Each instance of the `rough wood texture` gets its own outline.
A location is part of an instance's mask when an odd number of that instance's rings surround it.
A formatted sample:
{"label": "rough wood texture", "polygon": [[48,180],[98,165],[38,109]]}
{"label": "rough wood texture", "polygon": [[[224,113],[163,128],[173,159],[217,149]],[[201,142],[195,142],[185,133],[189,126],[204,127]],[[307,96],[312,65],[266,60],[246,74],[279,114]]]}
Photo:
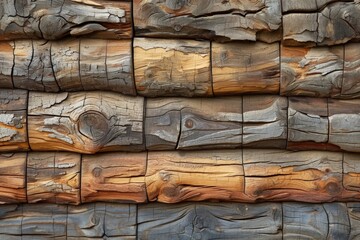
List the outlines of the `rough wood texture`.
{"label": "rough wood texture", "polygon": [[32,150],[63,150],[84,153],[94,153],[100,151],[138,151],[144,149],[143,142],[143,98],[122,96],[114,93],[100,92],[87,92],[69,93],[51,94],[47,93],[31,92],[29,96],[29,139]]}
{"label": "rough wood texture", "polygon": [[298,150],[314,149],[325,150],[330,149],[327,143],[328,141],[328,130],[329,126],[328,119],[328,108],[327,99],[323,98],[309,98],[292,97],[288,98],[289,103],[288,114],[288,142],[287,149]]}
{"label": "rough wood texture", "polygon": [[81,184],[82,182],[81,194],[82,202],[109,201],[142,203],[147,201],[147,198],[145,186],[145,180],[147,153],[105,153],[107,154],[93,155],[84,155],[82,158],[82,175]]}
{"label": "rough wood texture", "polygon": [[0,87],[5,88],[11,88],[13,87],[12,76],[12,70],[14,58],[14,54],[13,47],[14,43],[12,42],[0,42]]}
{"label": "rough wood texture", "polygon": [[228,203],[184,203],[182,204],[174,204],[170,205],[160,204],[156,204],[140,205],[138,212],[138,239],[205,239],[281,239],[282,235],[282,213],[281,204],[274,204],[270,203],[253,205]]}
{"label": "rough wood texture", "polygon": [[344,63],[344,70],[342,87],[341,94],[341,98],[359,98],[360,96],[360,43],[349,43],[344,46],[345,50]]}
{"label": "rough wood texture", "polygon": [[173,40],[157,39],[135,38],[134,43],[134,66],[136,87],[138,94],[151,97],[159,95],[160,91],[162,96],[184,96],[188,97],[201,96],[212,96],[210,56],[210,43],[190,40]]}
{"label": "rough wood texture", "polygon": [[280,91],[282,95],[295,96],[295,95],[315,97],[340,97],[341,92],[344,64],[343,60],[344,50],[343,46],[336,46],[334,47],[302,48],[298,47],[282,47],[281,54],[281,87]]}
{"label": "rough wood texture", "polygon": [[[291,6],[295,1],[293,0],[287,5],[286,3],[283,7],[284,11],[293,10],[314,10],[319,9],[320,11],[316,13],[295,13],[285,14],[283,17],[283,35],[284,43],[290,45],[312,44],[313,45],[332,45],[345,43],[351,40],[360,40],[360,27],[358,23],[360,19],[360,2],[356,0],[348,2],[337,1],[326,6],[321,7],[328,3],[333,1],[311,1],[312,3],[308,4],[309,1],[296,1],[297,5],[307,6],[308,9],[301,9],[301,6]],[[284,0],[282,2],[288,2],[290,1]]]}
{"label": "rough wood texture", "polygon": [[315,202],[325,202],[337,200],[342,198],[343,187],[342,182],[342,153],[337,153],[314,151],[294,152],[278,150],[255,150],[243,149],[243,156],[245,179],[245,192],[247,196],[255,201],[292,201]]}
{"label": "rough wood texture", "polygon": [[26,114],[27,104],[27,92],[22,90],[12,90],[0,89],[0,151],[21,151],[29,149],[27,133],[27,118]]}
{"label": "rough wood texture", "polygon": [[134,23],[137,36],[175,37],[194,38],[200,38],[220,40],[249,40],[254,41],[258,40],[267,41],[276,41],[281,38],[276,31],[280,29],[281,23],[281,2],[277,0],[243,1],[223,1],[219,0],[209,1],[204,0],[196,1],[179,1],[171,0],[167,1],[163,0],[159,1],[151,0],[134,0]]}
{"label": "rough wood texture", "polygon": [[342,150],[354,152],[360,152],[360,146],[359,142],[360,138],[360,100],[337,100],[329,99],[329,143],[339,146]]}
{"label": "rough wood texture", "polygon": [[81,158],[79,154],[69,153],[58,153],[54,152],[50,153],[30,152],[27,159],[27,199],[29,203],[44,202],[63,204],[80,204],[80,166]]}
{"label": "rough wood texture", "polygon": [[355,197],[360,197],[360,166],[359,162],[360,158],[359,154],[348,153],[344,153],[343,160],[343,175],[344,173],[343,180],[343,184],[344,188],[351,192],[354,196]]}
{"label": "rough wood texture", "polygon": [[25,38],[53,40],[62,38],[66,36],[83,36],[95,38],[129,38],[132,36],[131,25],[131,3],[126,1],[90,0],[70,0],[48,1],[23,1],[9,0],[0,2],[0,18],[1,22],[0,35],[0,40],[5,40]]}
{"label": "rough wood texture", "polygon": [[257,96],[243,96],[243,145],[250,147],[259,147],[263,148],[267,147],[276,148],[286,148],[287,130],[287,99],[283,97],[264,95],[259,95]]}
{"label": "rough wood texture", "polygon": [[21,203],[27,201],[26,194],[26,183],[25,179],[26,173],[26,153],[11,153],[7,154],[1,154],[0,157],[0,204],[9,203]]}
{"label": "rough wood texture", "polygon": [[242,153],[240,149],[235,151],[209,151],[187,152],[148,152],[148,161],[146,177],[146,187],[148,194],[149,201],[156,201],[168,203],[173,203],[183,201],[219,200],[226,201],[234,201],[244,199],[244,174],[242,166]]}
{"label": "rough wood texture", "polygon": [[147,99],[146,112],[146,125],[145,129],[147,149],[152,150],[196,149],[212,148],[219,148],[224,147],[229,148],[241,146],[242,122],[242,97],[226,97],[228,98],[204,99],[169,98]]}
{"label": "rough wood texture", "polygon": [[343,203],[319,204],[286,203],[283,203],[283,238],[286,239],[355,239],[353,238],[349,238],[351,225],[350,226],[349,216],[347,213],[347,206]]}
{"label": "rough wood texture", "polygon": [[[283,13],[290,12],[315,12],[321,9],[328,4],[333,3],[331,2],[336,2],[336,0],[304,0],[300,1],[296,0],[282,0],[282,7]],[[351,0],[344,0],[347,1],[353,1]]]}
{"label": "rough wood texture", "polygon": [[349,219],[350,219],[351,228],[350,237],[349,239],[358,239],[360,236],[360,204],[359,202],[355,202],[353,203],[347,203]]}
{"label": "rough wood texture", "polygon": [[237,43],[228,43],[224,44],[214,43],[212,45],[212,64],[213,90],[215,95],[228,95],[250,93],[260,93],[265,94],[267,93],[278,94],[280,81],[279,47],[279,43],[267,44],[259,42],[254,43],[242,42]]}

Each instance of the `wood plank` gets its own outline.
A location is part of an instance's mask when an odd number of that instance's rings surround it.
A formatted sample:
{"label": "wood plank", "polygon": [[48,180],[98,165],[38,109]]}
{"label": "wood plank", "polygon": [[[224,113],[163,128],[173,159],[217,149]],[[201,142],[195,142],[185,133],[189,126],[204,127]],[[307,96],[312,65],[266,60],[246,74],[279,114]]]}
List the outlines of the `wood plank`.
{"label": "wood plank", "polygon": [[229,95],[249,93],[274,94],[278,94],[280,81],[280,66],[279,59],[280,55],[278,43],[269,44],[258,42],[255,43],[241,42],[223,44],[217,43],[212,43],[212,65],[213,87],[215,95]]}
{"label": "wood plank", "polygon": [[350,219],[351,229],[350,235],[349,239],[358,239],[360,236],[360,203],[358,202],[353,202],[351,203],[347,203],[349,219]]}
{"label": "wood plank", "polygon": [[[283,22],[282,20],[283,26],[283,44],[286,46],[296,46],[300,45],[311,46],[315,46],[318,38],[318,26],[317,22],[318,18],[318,13],[292,13],[290,14],[286,14],[282,16]],[[284,57],[282,55],[281,59]]]}
{"label": "wood plank", "polygon": [[349,219],[348,217],[346,204],[342,203],[320,204],[283,203],[283,225],[284,239],[349,239],[350,225]]}
{"label": "wood plank", "polygon": [[0,204],[18,203],[27,202],[26,195],[26,184],[25,180],[26,172],[26,153],[10,153],[6,154],[1,154],[0,157]]}
{"label": "wood plank", "polygon": [[96,38],[111,38],[115,39],[122,38],[130,38],[132,35],[131,24],[131,3],[127,1],[122,1],[94,0],[89,1],[75,0],[63,0],[54,2],[50,1],[1,1],[0,9],[7,9],[1,13],[2,25],[0,32],[0,40],[6,40],[23,38],[30,39],[43,39],[50,40],[59,39],[68,36],[73,36],[77,37],[82,36]]}
{"label": "wood plank", "polygon": [[359,98],[360,96],[360,44],[358,43],[349,43],[344,45],[345,50],[344,61],[344,70],[342,87],[341,92],[341,98]]}
{"label": "wood plank", "polygon": [[311,151],[296,152],[268,149],[259,149],[253,150],[244,148],[243,153],[245,180],[245,192],[249,198],[255,201],[292,201],[315,202],[324,202],[342,199],[342,193],[344,190],[342,184],[342,154],[329,152]]}
{"label": "wood plank", "polygon": [[231,148],[241,146],[242,122],[242,97],[217,97],[219,98],[207,99],[166,98],[148,99],[146,107],[146,129],[145,127],[147,150],[169,150],[182,149]]}
{"label": "wood plank", "polygon": [[244,187],[244,181],[242,163],[242,155],[241,150],[223,151],[217,151],[178,152],[148,152],[148,159],[146,177],[146,187],[149,201],[156,201],[168,203],[173,203],[183,201],[194,201],[213,200],[234,201],[244,199],[243,189]]}
{"label": "wood plank", "polygon": [[130,97],[108,92],[88,92],[66,93],[55,94],[35,92],[31,92],[29,96],[29,137],[32,150],[45,150],[49,151],[60,150],[71,151],[83,153],[94,153],[100,151],[138,151],[144,149],[143,140],[143,103],[144,99],[140,97]]}
{"label": "wood plank", "polygon": [[23,205],[19,205],[13,204],[9,205],[8,204],[4,205],[0,205],[0,235],[1,239],[6,239],[10,240],[15,239],[13,240],[19,239],[19,236],[21,236],[21,228],[22,228],[21,224],[23,217],[22,212],[23,214]]}
{"label": "wood plank", "polygon": [[79,154],[69,153],[45,152],[29,152],[27,160],[27,199],[29,203],[44,202],[62,204],[80,204],[80,165],[81,157]]}
{"label": "wood plank", "polygon": [[348,190],[354,199],[360,197],[360,170],[359,161],[360,157],[359,154],[349,153],[344,153],[343,166],[343,184],[344,188]]}
{"label": "wood plank", "polygon": [[183,96],[187,97],[204,96],[212,96],[210,56],[210,42],[205,42],[189,40],[172,40],[144,38],[135,38],[134,43],[134,65],[136,89],[138,94],[149,97],[162,96]]}
{"label": "wood plank", "polygon": [[[169,0],[171,1],[141,0],[134,0],[134,23],[137,36],[164,37],[178,37],[199,39],[199,38],[225,41],[227,40],[276,41],[280,40],[280,36],[277,34],[281,24],[281,2],[277,0],[245,1],[224,1],[218,0],[208,1],[204,0],[192,2]],[[270,34],[271,38],[267,38]]]}
{"label": "wood plank", "polygon": [[[67,233],[67,239],[71,240],[80,239],[90,239],[88,238],[101,239],[105,238],[114,239],[136,239],[136,205],[122,204],[96,203],[91,204],[86,204],[79,206],[68,206]],[[116,226],[116,229],[108,229],[112,226]]]}
{"label": "wood plank", "polygon": [[0,151],[19,151],[28,150],[29,148],[27,133],[27,117],[26,113],[27,105],[27,91],[19,90],[0,89]]}
{"label": "wood plank", "polygon": [[328,139],[328,130],[329,126],[328,119],[328,108],[327,99],[323,98],[294,97],[293,97],[288,98],[289,103],[288,114],[288,142],[287,149],[296,150],[316,149],[321,150],[331,150],[331,147],[327,145]]}
{"label": "wood plank", "polygon": [[339,146],[343,150],[353,152],[360,152],[360,100],[337,100],[329,99],[329,143]]}
{"label": "wood plank", "polygon": [[320,47],[314,48],[292,47],[282,47],[281,54],[281,87],[280,92],[282,95],[293,96],[326,97],[339,97],[341,93],[342,80],[343,76],[343,60],[344,50],[343,46],[337,46],[333,47]]}
{"label": "wood plank", "polygon": [[14,42],[8,41],[2,41],[4,42],[0,42],[0,87],[3,88],[13,88],[12,75],[12,70],[14,63]]}
{"label": "wood plank", "polygon": [[[290,12],[306,13],[307,12],[314,12],[318,11],[322,9],[326,6],[334,2],[338,2],[335,0],[304,0],[300,1],[296,0],[282,0],[282,7],[283,13]],[[349,1],[348,2],[354,1],[352,0],[344,0],[343,2]]]}
{"label": "wood plank", "polygon": [[146,163],[147,153],[104,153],[106,154],[92,155],[85,155],[82,157],[81,198],[82,203],[87,202],[105,201],[118,202],[125,202],[142,203],[147,201],[145,182]]}
{"label": "wood plank", "polygon": [[267,95],[258,95],[256,96],[243,96],[243,145],[247,147],[258,147],[265,148],[269,147],[274,148],[286,148],[287,130],[287,99],[283,97]]}
{"label": "wood plank", "polygon": [[183,203],[181,204],[155,204],[139,205],[138,216],[138,239],[241,239],[245,238],[254,239],[282,239],[282,234],[281,228],[282,212],[280,204],[270,203],[253,205],[249,204],[223,203]]}

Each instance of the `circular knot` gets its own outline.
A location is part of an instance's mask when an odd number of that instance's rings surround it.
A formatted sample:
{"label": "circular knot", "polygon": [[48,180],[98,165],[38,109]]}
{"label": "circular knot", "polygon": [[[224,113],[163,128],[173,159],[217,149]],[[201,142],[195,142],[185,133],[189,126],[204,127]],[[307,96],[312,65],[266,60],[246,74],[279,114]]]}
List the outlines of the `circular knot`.
{"label": "circular knot", "polygon": [[108,120],[102,113],[96,112],[86,112],[80,115],[78,125],[80,133],[86,137],[94,141],[99,140],[106,136],[109,130]]}

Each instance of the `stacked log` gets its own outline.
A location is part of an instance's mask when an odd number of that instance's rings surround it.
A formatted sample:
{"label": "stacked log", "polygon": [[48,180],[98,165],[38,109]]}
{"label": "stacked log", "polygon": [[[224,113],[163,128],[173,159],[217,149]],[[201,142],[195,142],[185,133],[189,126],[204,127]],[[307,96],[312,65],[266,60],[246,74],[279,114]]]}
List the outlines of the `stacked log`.
{"label": "stacked log", "polygon": [[89,0],[25,1],[7,0],[0,3],[0,239],[89,239],[239,239],[356,239],[360,237],[360,42],[360,0],[335,1],[331,0],[188,1],[162,0]]}

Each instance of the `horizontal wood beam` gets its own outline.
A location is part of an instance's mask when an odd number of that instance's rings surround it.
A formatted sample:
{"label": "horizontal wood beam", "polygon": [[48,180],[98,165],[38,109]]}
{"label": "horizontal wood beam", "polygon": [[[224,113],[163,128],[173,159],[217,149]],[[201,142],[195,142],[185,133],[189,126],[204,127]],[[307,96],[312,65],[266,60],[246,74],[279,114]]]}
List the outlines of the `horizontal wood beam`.
{"label": "horizontal wood beam", "polygon": [[0,155],[0,203],[4,204],[15,203],[35,203],[39,202],[76,205],[82,203],[99,202],[142,203],[156,201],[166,203],[174,203],[188,201],[227,201],[236,202],[295,201],[315,203],[338,201],[360,201],[360,169],[358,165],[360,154],[322,151],[305,151],[295,152],[283,150],[261,149],[245,149],[239,150],[166,151],[159,151],[136,153],[106,153],[90,155],[82,155],[74,153],[58,152],[38,152],[7,154]]}
{"label": "horizontal wood beam", "polygon": [[147,97],[162,97],[166,96],[183,97],[206,97],[251,94],[270,94],[288,96],[302,96],[347,99],[360,98],[360,64],[357,60],[360,55],[360,43],[351,43],[328,47],[287,47],[280,43],[244,42],[219,43],[206,41],[175,39],[134,38],[132,43],[131,39],[115,40],[93,39],[66,39],[61,41],[21,40],[0,42],[0,88],[10,88],[49,92],[102,90],[116,92],[128,95],[141,95]]}
{"label": "horizontal wood beam", "polygon": [[132,204],[96,203],[86,204],[79,206],[67,206],[52,204],[25,204],[0,206],[1,215],[0,228],[0,238],[5,239],[13,239],[21,237],[40,239],[57,238],[55,239],[103,238],[140,239],[173,239],[177,238],[186,239],[194,238],[219,239],[236,239],[240,238],[259,239],[276,239],[309,238],[324,239],[328,238],[335,239],[356,239],[359,235],[359,227],[360,207],[359,203],[333,203],[317,204],[295,203],[264,203],[252,204],[230,203],[207,203],[155,204],[136,205]]}

